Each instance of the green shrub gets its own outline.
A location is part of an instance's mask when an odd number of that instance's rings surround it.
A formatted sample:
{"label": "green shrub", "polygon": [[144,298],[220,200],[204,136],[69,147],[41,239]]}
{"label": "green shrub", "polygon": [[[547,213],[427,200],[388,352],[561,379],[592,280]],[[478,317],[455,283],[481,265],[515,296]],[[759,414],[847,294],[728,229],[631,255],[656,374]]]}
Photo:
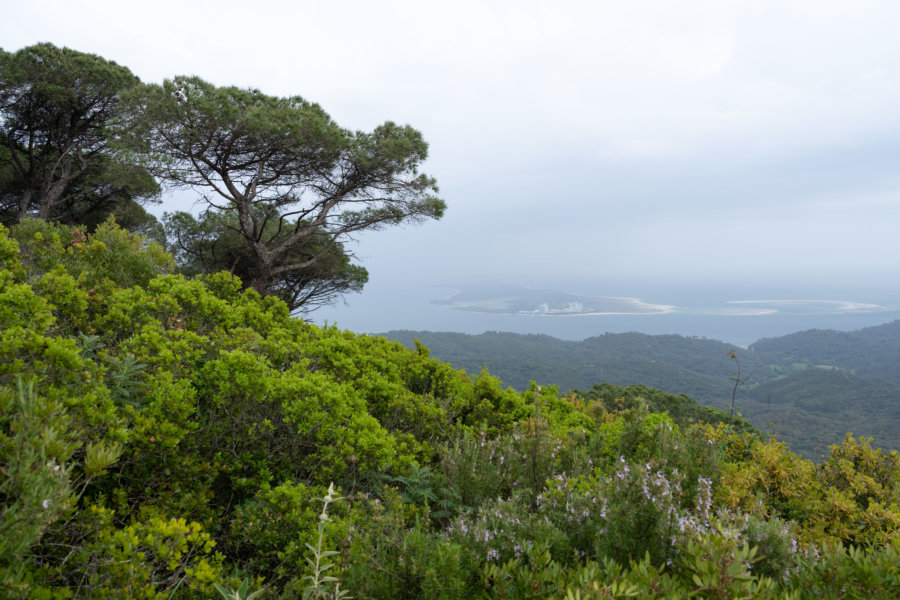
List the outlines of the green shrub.
{"label": "green shrub", "polygon": [[[670,415],[650,412],[641,398],[669,402],[645,389],[631,389],[629,398],[588,400],[535,385],[519,394],[485,372],[473,379],[429,357],[426,350],[293,320],[283,302],[243,289],[239,281],[225,273],[191,279],[171,274],[171,256],[108,222],[94,233],[28,220],[0,241],[0,595],[26,598],[202,598],[215,594],[293,598],[334,589],[332,576],[356,598],[389,598],[824,597],[896,597],[900,517],[900,458],[872,449],[867,440],[848,437],[819,468],[736,424],[696,425],[690,403],[681,397]],[[328,509],[335,517],[323,523],[318,500],[333,479],[348,499]]]}
{"label": "green shrub", "polygon": [[571,561],[573,548],[567,536],[543,513],[534,511],[529,492],[515,493],[508,499],[499,498],[483,503],[476,511],[461,515],[449,525],[447,532],[450,538],[467,548],[476,562],[499,563],[522,557],[529,551],[539,544],[550,551],[556,560]]}
{"label": "green shrub", "polygon": [[43,398],[35,391],[33,385],[19,380],[15,390],[0,386],[0,590],[5,598],[28,597],[29,585],[27,580],[26,558],[51,525],[68,513],[76,499],[72,483],[72,466],[70,462],[79,444],[73,437],[72,420],[61,403]]}
{"label": "green shrub", "polygon": [[341,578],[345,587],[353,597],[383,600],[432,598],[436,600],[462,600],[472,596],[472,582],[477,579],[475,568],[466,546],[431,529],[423,511],[404,505],[398,493],[386,487],[383,501],[363,501],[354,506],[353,526],[346,549],[341,551],[342,567]]}
{"label": "green shrub", "polygon": [[[272,488],[266,485],[261,486],[252,499],[248,500],[236,508],[224,542],[228,556],[239,561],[243,569],[263,577],[271,583],[282,584],[298,577],[298,573],[305,567],[304,559],[308,554],[307,543],[316,543],[318,519],[321,508],[321,499],[327,491],[323,486],[307,486],[298,482],[288,482]],[[333,520],[327,524],[326,547],[333,547],[347,536],[347,524],[341,520]]]}
{"label": "green shrub", "polygon": [[213,551],[215,543],[198,523],[179,518],[168,518],[155,516],[120,527],[116,525],[113,511],[91,504],[80,515],[81,542],[58,568],[44,568],[44,581],[73,591],[77,597],[92,598],[127,598],[160,600],[171,597],[177,592],[183,597],[209,597],[214,582],[222,580],[221,565],[222,557]]}
{"label": "green shrub", "polygon": [[794,588],[801,591],[801,597],[805,599],[834,600],[888,600],[900,597],[900,554],[895,548],[886,548],[878,550],[848,547],[839,544],[827,547],[820,552],[811,552],[789,584]]}

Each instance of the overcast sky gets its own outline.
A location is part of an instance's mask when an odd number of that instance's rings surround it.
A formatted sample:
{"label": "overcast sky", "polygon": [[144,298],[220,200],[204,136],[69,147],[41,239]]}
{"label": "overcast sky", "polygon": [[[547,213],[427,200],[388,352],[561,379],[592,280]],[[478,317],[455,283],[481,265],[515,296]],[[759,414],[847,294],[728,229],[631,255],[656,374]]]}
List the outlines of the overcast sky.
{"label": "overcast sky", "polygon": [[449,210],[442,221],[367,235],[354,249],[375,282],[455,282],[471,278],[527,283],[640,279],[690,283],[730,279],[763,284],[769,280],[898,281],[900,261],[900,1],[768,0],[470,1],[361,1],[149,2],[2,0],[0,45],[9,52],[42,40],[97,54],[128,67],[147,83],[182,74],[196,74],[218,85],[252,86],[272,95],[299,95],[321,104],[343,127],[368,130],[388,119],[421,129],[431,148],[425,171],[436,177]]}

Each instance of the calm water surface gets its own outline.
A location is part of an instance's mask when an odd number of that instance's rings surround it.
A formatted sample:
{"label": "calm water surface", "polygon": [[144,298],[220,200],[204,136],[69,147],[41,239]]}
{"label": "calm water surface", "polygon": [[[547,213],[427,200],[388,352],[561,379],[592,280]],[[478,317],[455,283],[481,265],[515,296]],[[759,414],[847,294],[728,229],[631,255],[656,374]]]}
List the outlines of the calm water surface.
{"label": "calm water surface", "polygon": [[881,324],[900,319],[900,294],[882,290],[831,290],[811,288],[772,288],[652,289],[635,286],[609,287],[570,286],[555,289],[586,295],[636,298],[645,303],[672,306],[671,311],[661,314],[567,316],[513,315],[491,314],[456,310],[432,301],[449,298],[461,288],[435,286],[370,284],[362,294],[349,296],[345,302],[313,312],[307,318],[317,324],[336,323],[339,327],[362,333],[381,333],[398,329],[460,332],[477,334],[487,331],[544,334],[563,339],[577,340],[606,333],[639,332],[649,334],[673,334],[712,338],[744,347],[763,337],[771,337],[811,329],[833,329],[847,331]]}

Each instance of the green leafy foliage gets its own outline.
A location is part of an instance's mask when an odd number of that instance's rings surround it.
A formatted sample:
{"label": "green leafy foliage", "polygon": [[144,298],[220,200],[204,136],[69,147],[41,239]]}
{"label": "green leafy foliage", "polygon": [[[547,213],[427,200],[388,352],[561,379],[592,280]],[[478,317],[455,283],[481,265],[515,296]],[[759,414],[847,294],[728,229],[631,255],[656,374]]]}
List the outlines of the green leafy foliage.
{"label": "green leafy foliage", "polygon": [[355,522],[341,554],[344,583],[355,597],[385,600],[428,598],[447,600],[466,597],[472,594],[471,582],[477,575],[476,567],[469,560],[466,548],[446,535],[441,535],[429,527],[420,508],[405,504],[396,489],[386,488],[381,499],[374,502],[362,501],[354,508]]}
{"label": "green leafy foliage", "polygon": [[862,548],[838,545],[829,548],[807,561],[792,579],[792,583],[798,590],[802,590],[801,598],[821,598],[826,600],[849,599],[871,599],[886,600],[897,597],[900,592],[900,576],[897,569],[900,554],[894,546],[879,552],[866,551]]}
{"label": "green leafy foliage", "polygon": [[159,185],[146,170],[132,162],[111,147],[116,136],[110,125],[118,117],[120,93],[140,85],[138,80],[127,68],[95,56],[43,42],[12,53],[0,52],[0,222],[7,224],[19,222],[30,216],[88,225],[92,228],[114,213],[125,218],[136,228],[155,222],[138,204],[153,199],[159,190]]}
{"label": "green leafy foliage", "polygon": [[248,579],[245,578],[241,583],[237,589],[228,588],[221,584],[215,583],[214,587],[225,600],[252,600],[262,595],[265,590],[262,589],[251,592],[249,590],[250,583]]}
{"label": "green leafy foliage", "polygon": [[[310,227],[313,233],[294,244],[285,253],[281,261],[288,264],[311,263],[304,268],[285,271],[271,276],[266,282],[264,291],[283,300],[291,310],[302,308],[304,313],[334,301],[336,297],[349,292],[360,292],[369,278],[365,268],[351,263],[351,258],[340,243],[335,243],[326,236]],[[190,275],[228,271],[249,285],[260,277],[259,264],[252,247],[240,233],[240,226],[235,215],[208,211],[197,218],[183,211],[167,215],[165,219],[165,230],[175,252],[183,272]],[[264,222],[263,236],[275,247],[290,237],[290,230],[278,228],[278,219],[261,214],[257,217]]]}
{"label": "green leafy foliage", "polygon": [[282,598],[331,596],[365,598],[719,598],[894,597],[898,588],[894,571],[900,524],[900,464],[896,455],[872,447],[870,440],[847,437],[818,465],[803,459],[777,440],[765,440],[744,421],[651,388],[602,385],[581,396],[534,384],[522,392],[507,387],[485,370],[473,378],[433,358],[422,344],[411,350],[382,338],[317,327],[293,318],[284,302],[260,295],[226,272],[189,278],[172,273],[172,258],[145,239],[106,222],[94,232],[26,220],[0,239],[0,587],[12,598]]}
{"label": "green leafy foliage", "polygon": [[33,382],[26,383],[19,379],[14,389],[7,387],[0,388],[0,588],[12,595],[18,595],[27,589],[24,559],[34,545],[38,543],[51,524],[63,517],[74,502],[71,467],[67,464],[79,445],[71,434],[71,419],[62,403],[43,398],[35,392]]}
{"label": "green leafy foliage", "polygon": [[159,599],[170,597],[184,586],[198,592],[211,592],[212,583],[223,577],[220,570],[221,556],[213,553],[214,542],[198,522],[187,522],[182,518],[151,517],[120,527],[116,526],[114,512],[95,506],[89,506],[87,512],[92,521],[83,546],[77,548],[68,565],[73,572],[57,575],[72,588],[92,598],[134,598]]}

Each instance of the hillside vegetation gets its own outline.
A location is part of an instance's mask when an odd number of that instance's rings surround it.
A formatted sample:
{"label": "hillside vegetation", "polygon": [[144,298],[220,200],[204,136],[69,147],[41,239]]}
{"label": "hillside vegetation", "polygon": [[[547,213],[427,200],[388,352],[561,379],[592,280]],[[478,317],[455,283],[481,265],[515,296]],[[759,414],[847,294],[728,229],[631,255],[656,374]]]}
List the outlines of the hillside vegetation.
{"label": "hillside vegetation", "polygon": [[[588,389],[596,383],[609,382],[619,385],[643,384],[675,393],[683,393],[702,403],[723,407],[730,403],[731,393],[728,377],[736,374],[736,365],[727,355],[734,346],[714,340],[671,335],[650,335],[638,333],[606,334],[579,341],[560,340],[549,336],[495,332],[472,335],[459,333],[418,331],[391,331],[383,334],[412,348],[417,338],[437,356],[472,373],[486,367],[517,389],[526,389],[532,379],[552,382],[563,390]],[[754,383],[776,379],[792,372],[801,365],[787,364],[776,355],[758,351],[740,353],[741,366]]]}
{"label": "hillside vegetation", "polygon": [[864,438],[835,439],[827,460],[816,466],[726,413],[648,388],[604,385],[581,397],[544,384],[516,392],[485,371],[473,377],[429,356],[429,350],[331,328],[322,329],[291,317],[283,301],[260,295],[227,273],[189,278],[173,273],[174,260],[159,247],[108,222],[93,232],[27,219],[9,231],[0,228],[0,596],[7,598],[153,598],[593,599],[619,597],[674,598],[894,598],[900,596],[900,455],[873,449]]}
{"label": "hillside vegetation", "polygon": [[763,338],[749,347],[752,351],[776,355],[785,361],[809,362],[816,365],[833,366],[853,373],[859,376],[900,385],[900,371],[897,367],[900,362],[900,321],[895,321],[887,324],[848,332],[829,330],[813,330],[796,333],[776,338]]}
{"label": "hillside vegetation", "polygon": [[[900,321],[854,332],[812,331],[759,341],[746,350],[736,349],[743,380],[736,394],[738,410],[758,428],[776,433],[791,449],[817,461],[827,454],[829,444],[849,431],[865,431],[874,436],[875,445],[891,450],[900,447]],[[566,341],[547,336],[492,332],[477,335],[418,331],[391,331],[384,335],[413,348],[417,339],[431,349],[433,355],[473,374],[486,367],[506,383],[522,391],[534,380],[554,384],[562,390],[589,390],[596,384],[605,382],[623,386],[640,384],[691,397],[699,402],[730,411],[737,365],[728,355],[734,347],[719,341],[673,335],[607,334],[578,341]]]}

